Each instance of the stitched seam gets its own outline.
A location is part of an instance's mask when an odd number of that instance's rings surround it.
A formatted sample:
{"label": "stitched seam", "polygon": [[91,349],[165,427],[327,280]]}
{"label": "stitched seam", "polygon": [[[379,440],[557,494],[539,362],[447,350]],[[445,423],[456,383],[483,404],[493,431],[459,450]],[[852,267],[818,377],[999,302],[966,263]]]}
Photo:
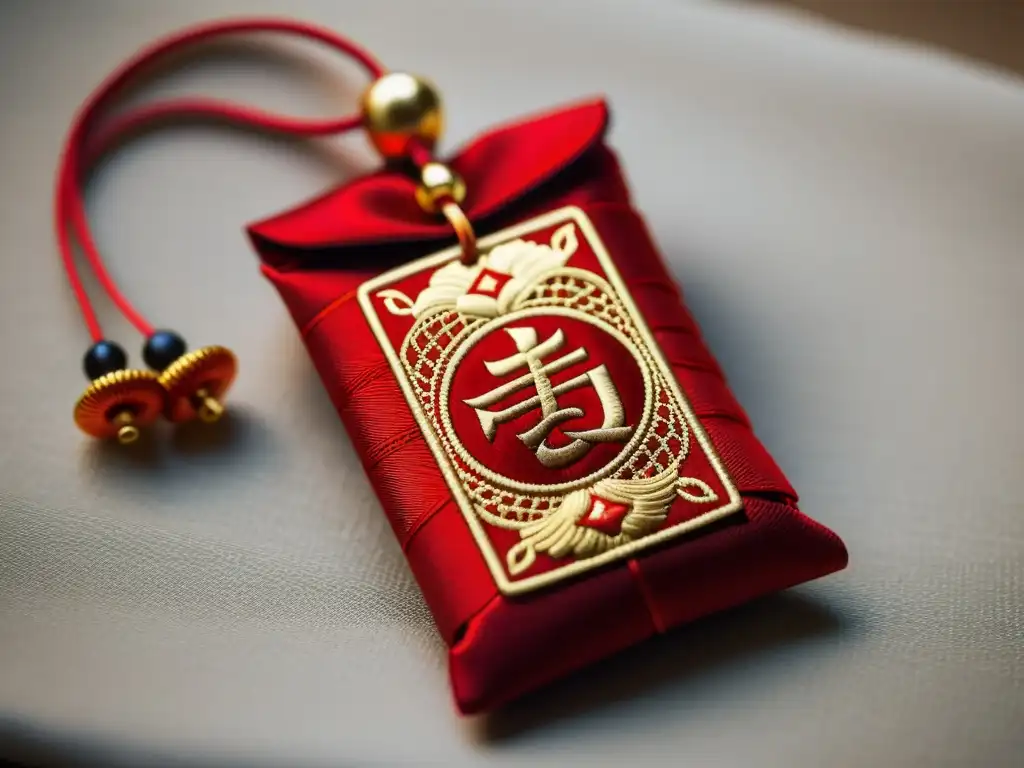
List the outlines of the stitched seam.
{"label": "stitched seam", "polygon": [[391,440],[383,447],[378,455],[368,454],[366,466],[367,470],[372,470],[393,453],[406,445],[421,434],[420,430],[418,426],[414,426]]}
{"label": "stitched seam", "polygon": [[652,278],[639,278],[628,280],[628,286],[632,292],[637,288],[658,288],[670,293],[679,298],[679,289],[674,285],[669,283],[662,279],[650,277]]}
{"label": "stitched seam", "polygon": [[666,320],[654,320],[649,322],[649,328],[652,334],[663,333],[678,333],[687,336],[693,337],[700,340],[701,336],[698,330],[693,324],[683,320]]}
{"label": "stitched seam", "polygon": [[354,289],[334,300],[321,310],[301,328],[300,335],[304,338],[328,315],[346,303],[357,295],[357,289]]}
{"label": "stitched seam", "polygon": [[673,359],[666,356],[667,361],[672,368],[678,367],[690,370],[700,371],[712,374],[717,378],[724,381],[724,377],[719,369],[713,365],[715,364],[695,363],[682,359]]}
{"label": "stitched seam", "polygon": [[637,559],[631,558],[628,562],[628,568],[638,589],[653,626],[658,633],[664,633],[666,629],[655,607],[655,603],[640,569]]}
{"label": "stitched seam", "polygon": [[[264,276],[273,281],[275,273],[280,274],[292,272],[299,262],[293,257],[282,257],[282,262],[271,265],[265,262],[260,264],[259,269]],[[257,247],[257,251],[261,253],[263,252]]]}
{"label": "stitched seam", "polygon": [[797,512],[801,511],[797,503],[796,496],[782,490],[766,491],[767,490],[741,491],[741,496],[745,499],[751,499],[783,504]]}
{"label": "stitched seam", "polygon": [[466,628],[462,639],[450,648],[450,652],[454,652],[459,645],[463,642],[464,637],[468,632],[469,627],[480,615],[489,610],[491,606],[503,599],[501,593],[497,593],[490,598],[477,610],[461,623],[460,626]]}
{"label": "stitched seam", "polygon": [[376,378],[382,370],[389,370],[389,366],[386,360],[382,359],[379,363],[370,367],[360,375],[355,378],[345,389],[347,389],[346,395],[348,400],[351,400],[359,391],[364,386],[370,381]]}
{"label": "stitched seam", "polygon": [[407,551],[413,540],[426,523],[438,513],[449,503],[454,503],[454,499],[450,496],[446,496],[431,509],[419,517],[416,521],[410,528],[401,546],[403,553]]}
{"label": "stitched seam", "polygon": [[694,410],[694,414],[697,418],[702,420],[706,418],[716,418],[725,419],[738,424],[753,432],[752,425],[748,418],[743,417],[738,414],[724,411],[699,411]]}

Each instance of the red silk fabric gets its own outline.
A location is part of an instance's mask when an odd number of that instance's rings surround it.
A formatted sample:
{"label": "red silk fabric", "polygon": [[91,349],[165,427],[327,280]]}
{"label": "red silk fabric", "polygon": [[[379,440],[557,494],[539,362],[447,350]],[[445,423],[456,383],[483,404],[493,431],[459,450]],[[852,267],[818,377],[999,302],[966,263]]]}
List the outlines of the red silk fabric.
{"label": "red silk fabric", "polygon": [[602,141],[609,120],[606,105],[597,99],[485,133],[448,161],[467,181],[466,212],[480,236],[565,205],[579,206],[592,222],[744,500],[744,513],[572,580],[516,597],[502,597],[355,297],[360,283],[393,267],[451,244],[455,239],[447,224],[420,211],[413,198],[414,181],[398,171],[382,171],[353,181],[309,203],[248,228],[267,275],[279,291],[300,330],[319,373],[353,441],[450,652],[450,673],[456,703],[464,714],[488,710],[668,628],[846,567],[847,553],[840,538],[796,509],[797,494],[752,431],[747,415],[731,393],[638,213],[634,210],[616,158]]}

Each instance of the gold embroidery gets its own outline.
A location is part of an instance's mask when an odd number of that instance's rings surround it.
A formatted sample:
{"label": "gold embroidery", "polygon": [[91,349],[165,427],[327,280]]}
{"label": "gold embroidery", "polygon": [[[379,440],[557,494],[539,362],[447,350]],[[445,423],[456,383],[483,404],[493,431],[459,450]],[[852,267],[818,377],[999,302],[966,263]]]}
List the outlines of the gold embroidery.
{"label": "gold embroidery", "polygon": [[[491,525],[519,530],[522,537],[538,521],[554,517],[569,493],[588,489],[605,478],[622,481],[670,473],[686,458],[689,440],[688,425],[668,384],[623,307],[606,281],[590,271],[561,267],[539,274],[537,284],[523,286],[511,303],[508,314],[498,319],[476,318],[452,311],[452,298],[424,313],[405,339],[401,355],[407,373],[420,384],[420,395],[428,413],[441,413],[434,422],[445,451],[456,460],[455,467],[479,517]],[[592,445],[578,438],[555,455],[547,455],[541,441],[559,419],[576,418],[580,413],[559,411],[556,396],[593,380],[584,373],[553,388],[547,378],[586,358],[586,350],[575,350],[544,364],[544,359],[561,350],[565,339],[558,333],[540,343],[529,322],[532,317],[568,316],[592,324],[620,341],[643,373],[646,401],[643,417],[636,431],[617,421],[623,417],[618,392],[600,397],[608,373],[604,366],[597,377],[599,398],[612,419],[606,438],[625,441],[631,430],[634,437],[616,459],[597,472],[571,482],[546,486],[525,484],[491,471],[470,454],[456,438],[449,410],[434,405],[448,402],[452,377],[474,345],[493,332],[493,323],[517,326],[502,328],[514,343],[519,354],[484,364],[491,375],[505,376],[526,365],[531,371],[465,403],[475,409],[485,436],[492,441],[498,426],[540,406],[543,418],[532,430],[519,436],[529,447],[538,446],[537,456],[547,467],[564,467],[580,459]],[[485,410],[541,378],[538,394],[499,412]],[[619,545],[630,539],[601,538],[591,530],[575,557],[586,558],[608,550],[595,542],[612,541]],[[501,246],[506,254],[515,253],[520,245],[515,241]],[[679,496],[701,503],[698,497],[679,488]],[[709,503],[716,498],[709,486],[704,500]]]}
{"label": "gold embroidery", "polygon": [[385,308],[393,315],[400,316],[413,315],[413,302],[404,292],[394,289],[385,289],[376,294],[378,298],[383,299]]}
{"label": "gold embroidery", "polygon": [[[463,314],[481,317],[494,317],[507,313],[518,294],[532,288],[540,275],[563,266],[578,248],[575,224],[571,222],[556,230],[549,245],[518,239],[496,245],[470,266],[455,260],[435,271],[427,288],[420,293],[413,306],[412,314],[420,318],[431,312],[451,308]],[[500,285],[495,275],[501,275],[505,278]]]}
{"label": "gold embroidery", "polygon": [[[368,282],[359,290],[360,303],[392,366],[502,593],[521,593],[627,555],[656,542],[717,520],[742,507],[737,493],[584,213],[569,207],[479,241],[481,256],[472,267],[459,263],[456,247]],[[504,378],[523,373],[476,396],[463,385],[459,401],[474,409],[484,439],[493,442],[501,426],[532,410],[540,410],[540,422],[516,436],[547,468],[569,469],[597,445],[621,445],[614,457],[582,478],[570,473],[564,482],[540,484],[507,477],[485,466],[465,448],[453,425],[449,407],[453,377],[471,349],[495,333],[516,353],[484,362],[480,370]],[[607,366],[599,365],[557,384],[550,377],[590,359],[586,347],[564,351],[566,341],[558,318],[586,323],[612,340],[635,364],[643,386],[643,405],[630,420]],[[571,443],[545,451],[551,429],[583,414],[581,407],[560,407],[559,397],[581,386],[595,389],[600,427],[562,431]],[[693,440],[699,445],[729,498],[723,500],[705,480],[680,475]],[[393,348],[376,315],[371,296],[377,298],[386,312],[415,318],[399,349]],[[608,278],[565,263],[579,248],[580,236],[586,239]],[[413,299],[389,286],[424,269],[432,269],[429,285]],[[517,531],[519,542],[498,555],[484,530],[488,525]],[[668,522],[674,500],[707,505],[709,512],[673,523]],[[557,224],[547,244],[516,238]],[[529,575],[541,554],[560,562],[557,568]],[[532,323],[546,317],[545,339]],[[512,396],[530,388],[536,393],[518,401]]]}
{"label": "gold embroidery", "polygon": [[[605,365],[600,365],[556,386],[552,385],[549,376],[587,358],[587,350],[580,348],[548,364],[543,359],[561,350],[565,340],[563,332],[559,329],[545,341],[539,343],[536,329],[529,327],[503,328],[515,343],[519,352],[501,360],[484,362],[488,372],[495,376],[506,376],[523,367],[530,371],[513,381],[464,402],[475,410],[486,438],[493,442],[498,426],[540,408],[542,413],[542,420],[529,430],[517,435],[545,467],[554,468],[568,466],[584,456],[595,443],[624,442],[631,435],[633,428],[624,424],[625,415],[620,396]],[[556,426],[585,414],[577,407],[559,408],[556,396],[590,384],[596,392],[602,407],[603,422],[600,428],[564,432],[574,442],[557,448],[550,447],[545,441]],[[499,411],[486,410],[508,396],[532,385],[537,391],[536,395]]]}
{"label": "gold embroidery", "polygon": [[[718,497],[714,490],[704,481],[693,477],[680,477],[678,484],[678,492],[681,497],[689,501],[696,503],[710,503],[718,500]],[[686,490],[691,487],[695,487],[701,490],[700,495],[694,494]]]}
{"label": "gold embroidery", "polygon": [[[675,429],[668,428],[664,437],[654,434],[651,422],[655,409],[655,382],[639,352],[626,336],[602,323],[598,319],[557,306],[519,310],[489,322],[472,323],[473,334],[457,336],[444,350],[451,355],[441,357],[434,366],[435,371],[443,370],[439,390],[429,392],[425,400],[431,414],[439,412],[439,418],[431,417],[437,427],[440,438],[449,454],[458,459],[457,466],[460,475],[478,501],[478,512],[488,521],[501,527],[519,528],[527,521],[511,507],[519,506],[532,510],[531,519],[546,512],[537,510],[545,503],[549,507],[560,502],[562,493],[586,487],[618,470],[630,475],[635,473],[624,466],[631,457],[637,460],[658,451],[643,443],[653,441],[663,449],[671,450],[669,442],[674,435],[680,439],[681,451],[685,454],[687,433],[684,420],[678,416]],[[631,438],[614,460],[598,470],[582,478],[550,485],[525,483],[500,474],[483,465],[461,444],[456,435],[450,412],[446,407],[434,408],[435,403],[448,403],[454,375],[471,349],[498,326],[526,321],[536,317],[569,317],[600,328],[621,344],[637,364],[642,373],[645,401],[642,416]],[[515,494],[513,504],[495,503],[489,499],[509,497],[509,491]],[[496,507],[503,522],[498,522],[486,507]],[[409,362],[403,346],[403,356],[408,370]],[[652,465],[651,461],[644,465],[644,472]],[[667,408],[663,415],[670,416]]]}
{"label": "gold embroidery", "polygon": [[[652,532],[666,520],[669,508],[676,496],[677,466],[673,465],[655,477],[635,480],[601,480],[590,489],[577,490],[568,495],[554,513],[520,530],[521,541],[510,549],[506,556],[509,573],[516,576],[534,564],[537,553],[545,553],[555,558],[569,557],[586,558],[601,554]],[[627,508],[621,523],[621,532],[614,535],[578,524],[587,517],[598,518],[609,506],[609,501]]]}

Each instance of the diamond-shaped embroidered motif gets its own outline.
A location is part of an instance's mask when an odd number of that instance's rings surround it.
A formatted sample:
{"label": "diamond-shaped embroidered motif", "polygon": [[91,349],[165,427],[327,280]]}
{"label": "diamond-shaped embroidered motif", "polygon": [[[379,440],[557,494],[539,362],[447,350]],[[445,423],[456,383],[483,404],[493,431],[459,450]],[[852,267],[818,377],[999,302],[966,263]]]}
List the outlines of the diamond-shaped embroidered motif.
{"label": "diamond-shaped embroidered motif", "polygon": [[512,275],[485,268],[480,271],[480,272],[467,291],[468,294],[478,294],[496,298],[500,293],[505,284],[511,279]]}
{"label": "diamond-shaped embroidered motif", "polygon": [[595,529],[609,536],[615,536],[620,533],[623,520],[630,511],[631,506],[602,498],[595,494],[591,494],[589,508],[576,525]]}

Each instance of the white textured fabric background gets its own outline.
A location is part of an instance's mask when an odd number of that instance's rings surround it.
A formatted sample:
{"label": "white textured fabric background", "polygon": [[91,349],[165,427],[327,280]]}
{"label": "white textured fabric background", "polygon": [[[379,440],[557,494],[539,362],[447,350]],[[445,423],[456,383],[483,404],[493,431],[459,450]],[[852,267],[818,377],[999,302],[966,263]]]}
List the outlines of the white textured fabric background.
{"label": "white textured fabric background", "polygon": [[[0,360],[0,755],[56,764],[308,766],[387,764],[832,766],[1019,765],[1024,748],[1024,505],[1021,501],[1024,250],[1024,82],[929,53],[848,35],[749,6],[666,2],[311,2],[22,2],[0,3],[0,260]],[[458,719],[449,701],[443,645],[280,301],[258,272],[241,227],[313,195],[374,161],[361,136],[346,138],[329,152],[208,126],[169,128],[126,146],[92,180],[88,203],[99,243],[129,296],[159,324],[177,327],[193,344],[226,343],[242,359],[231,419],[221,430],[163,430],[131,452],[92,444],[70,422],[87,340],[59,267],[49,223],[51,186],[62,135],[79,101],[123,58],[156,36],[204,17],[282,12],[330,25],[366,44],[391,66],[425,72],[442,86],[450,111],[449,148],[496,121],[594,93],[607,92],[615,112],[611,136],[648,220],[757,430],[801,493],[805,510],[843,535],[852,553],[849,571],[659,638],[490,717]],[[145,96],[201,91],[308,114],[347,110],[362,81],[332,58],[228,45],[148,87]],[[138,357],[139,340],[104,307],[111,331]]]}

